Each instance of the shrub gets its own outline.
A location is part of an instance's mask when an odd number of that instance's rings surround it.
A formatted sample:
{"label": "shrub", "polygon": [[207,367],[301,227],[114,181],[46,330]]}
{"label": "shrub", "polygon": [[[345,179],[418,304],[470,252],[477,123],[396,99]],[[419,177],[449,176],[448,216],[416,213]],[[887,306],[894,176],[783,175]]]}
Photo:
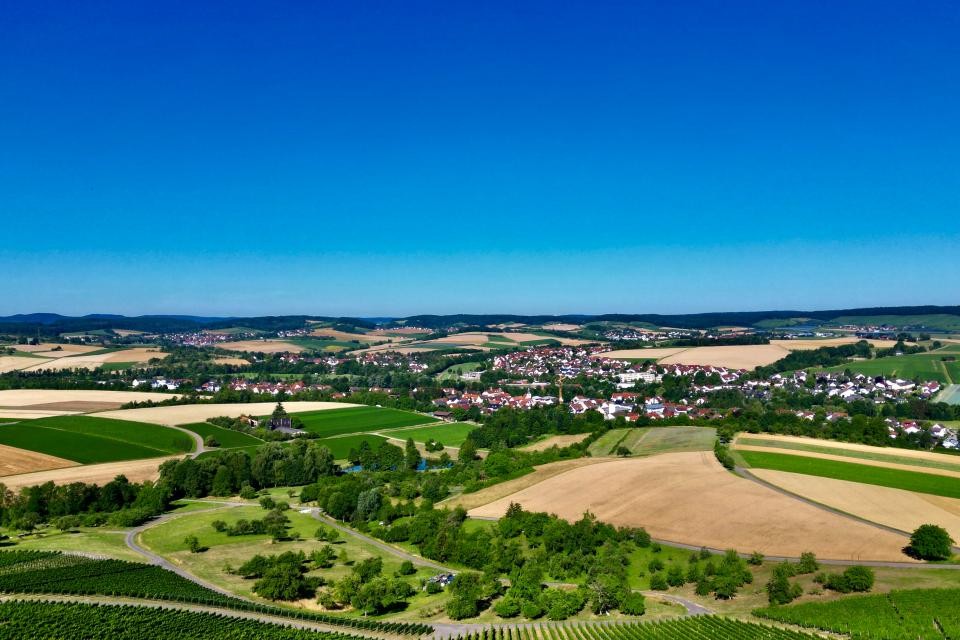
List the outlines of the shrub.
{"label": "shrub", "polygon": [[668,583],[666,578],[663,573],[654,573],[650,578],[650,588],[653,590],[657,590],[664,591],[668,589]]}
{"label": "shrub", "polygon": [[932,524],[923,524],[913,532],[910,539],[909,551],[918,558],[926,560],[947,560],[952,554],[952,546],[954,542],[947,531],[943,528]]}
{"label": "shrub", "polygon": [[639,616],[645,614],[645,598],[641,593],[635,592],[629,592],[622,600],[620,606],[620,612],[626,615]]}
{"label": "shrub", "polygon": [[496,615],[502,618],[513,618],[520,614],[521,610],[521,604],[517,599],[507,596],[496,603],[493,608]]}
{"label": "shrub", "polygon": [[521,608],[521,612],[524,617],[528,619],[536,619],[543,615],[543,609],[535,602],[530,601],[523,604]]}

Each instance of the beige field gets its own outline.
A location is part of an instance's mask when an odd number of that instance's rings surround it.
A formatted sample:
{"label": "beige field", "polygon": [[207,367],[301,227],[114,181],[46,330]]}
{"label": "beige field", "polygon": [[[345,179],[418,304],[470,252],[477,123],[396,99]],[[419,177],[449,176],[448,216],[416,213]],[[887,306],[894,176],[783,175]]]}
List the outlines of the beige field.
{"label": "beige field", "polygon": [[517,502],[530,510],[551,512],[569,520],[577,520],[587,509],[602,520],[616,525],[643,526],[656,538],[686,544],[747,552],[757,550],[766,554],[795,557],[805,551],[812,551],[824,559],[853,560],[910,561],[902,552],[905,537],[812,506],[723,470],[711,452],[667,453],[644,458],[599,461],[595,464],[572,469],[469,511],[472,517],[501,517],[511,502]]}
{"label": "beige field", "polygon": [[[935,453],[926,451],[888,447],[879,447],[856,443],[851,443],[797,436],[766,434],[741,433],[742,437],[753,439],[798,443],[798,444],[849,450],[870,453],[892,455],[953,464],[960,463],[960,457],[948,454]],[[793,453],[795,451],[779,449],[779,451]]]}
{"label": "beige field", "polygon": [[220,343],[218,347],[226,350],[244,352],[279,353],[287,352],[294,353],[300,353],[304,351],[304,347],[288,342],[280,340],[245,340],[241,341],[236,341]]}
{"label": "beige field", "polygon": [[[155,358],[163,359],[169,355],[156,348],[139,347],[111,352],[92,355],[83,354],[60,357],[54,360],[42,361],[37,364],[23,368],[27,371],[79,369],[84,368],[93,369],[101,366],[106,363],[128,362],[143,363]],[[42,351],[39,355],[43,355]]]}
{"label": "beige field", "polygon": [[411,327],[397,327],[399,328],[385,329],[375,329],[369,333],[373,335],[382,335],[386,333],[405,335],[422,335],[431,333],[430,329]]}
{"label": "beige field", "polygon": [[[32,353],[49,353],[51,357],[64,357],[86,353],[100,350],[102,347],[98,345],[82,345],[68,344],[46,343],[41,343],[37,345],[10,345],[17,350]],[[59,347],[59,351],[51,351]]]}
{"label": "beige field", "polygon": [[113,329],[113,332],[122,337],[126,337],[136,335],[142,335],[146,332],[141,331],[131,330],[117,329]]}
{"label": "beige field", "polygon": [[630,349],[608,351],[596,354],[596,358],[625,359],[640,359],[659,360],[683,351],[686,349],[673,347],[674,348],[652,348]]}
{"label": "beige field", "polygon": [[394,341],[398,339],[394,337],[381,335],[357,334],[340,331],[329,327],[312,330],[310,335],[315,336],[330,337],[336,340],[345,341],[351,341],[355,340],[366,343],[389,341]]}
{"label": "beige field", "polygon": [[123,404],[127,402],[153,400],[158,401],[167,399],[175,396],[164,394],[135,391],[68,390],[24,389],[14,389],[10,390],[0,390],[0,408],[26,408],[52,404],[50,403],[82,402]]}
{"label": "beige field", "polygon": [[6,356],[0,356],[0,373],[5,373],[22,369],[42,363],[49,362],[49,360],[41,360],[35,357],[17,356]]}
{"label": "beige field", "polygon": [[750,369],[770,364],[786,356],[790,352],[781,346],[772,345],[748,345],[693,347],[659,360],[661,364],[711,365],[739,369]]}
{"label": "beige field", "polygon": [[[814,458],[859,464],[860,465],[902,470],[956,478],[960,478],[960,471],[927,467],[920,467],[907,464],[850,457],[841,455],[779,448],[737,444],[735,449],[739,451],[752,451],[785,454],[792,456]],[[896,455],[896,451],[887,453],[887,455]]]}
{"label": "beige field", "polygon": [[[178,405],[157,407],[147,407],[103,412],[96,414],[100,417],[111,418],[165,425],[178,425],[205,421],[211,418],[221,416],[238,417],[242,415],[262,416],[271,414],[276,405],[276,401],[252,403]],[[360,405],[344,403],[312,401],[308,402],[284,402],[283,405],[287,412],[294,413],[352,407]]]}
{"label": "beige field", "polygon": [[218,357],[213,360],[214,364],[241,366],[249,365],[251,363],[247,360],[242,358],[236,357]]}
{"label": "beige field", "polygon": [[53,456],[4,445],[0,445],[0,476],[6,476],[46,470],[77,466],[76,462]]}
{"label": "beige field", "polygon": [[112,480],[118,475],[123,474],[132,482],[142,482],[146,480],[156,480],[159,476],[159,467],[165,460],[178,458],[181,456],[170,456],[168,457],[78,466],[0,477],[0,483],[12,490],[17,490],[22,487],[52,482],[56,484],[68,484],[74,482],[92,483],[101,485]]}
{"label": "beige field", "polygon": [[800,496],[856,516],[909,533],[924,523],[934,523],[947,529],[955,540],[960,540],[960,500],[891,488],[767,469],[754,469],[750,472],[764,480]]}
{"label": "beige field", "polygon": [[[787,349],[791,351],[810,350],[825,347],[829,347],[840,346],[846,344],[853,344],[861,340],[853,336],[843,337],[815,339],[775,340],[771,340],[770,343]],[[874,346],[889,347],[892,342],[882,340],[866,339],[865,341]]]}
{"label": "beige field", "polygon": [[52,411],[29,409],[0,409],[0,423],[11,421],[29,419],[35,419],[65,415],[75,415],[81,412],[73,411]]}
{"label": "beige field", "polygon": [[543,451],[554,446],[561,448],[578,443],[587,438],[590,434],[587,433],[583,434],[559,435],[551,436],[545,439],[518,448],[527,451]]}
{"label": "beige field", "polygon": [[557,323],[553,324],[543,325],[543,330],[562,331],[575,331],[581,328],[579,325],[562,323]]}

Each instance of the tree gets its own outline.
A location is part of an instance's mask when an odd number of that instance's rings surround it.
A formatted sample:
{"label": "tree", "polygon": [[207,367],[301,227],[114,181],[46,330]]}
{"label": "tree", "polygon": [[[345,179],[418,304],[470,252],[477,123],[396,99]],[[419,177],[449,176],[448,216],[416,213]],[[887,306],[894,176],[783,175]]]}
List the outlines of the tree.
{"label": "tree", "polygon": [[917,528],[911,535],[909,549],[912,555],[925,560],[945,560],[951,557],[953,540],[945,529],[933,524],[924,524]]}
{"label": "tree", "polygon": [[185,538],[184,542],[187,546],[191,553],[200,553],[203,549],[196,535],[190,535]]}
{"label": "tree", "polygon": [[412,438],[408,438],[405,444],[404,455],[404,464],[407,469],[412,471],[417,469],[421,460],[421,455]]}
{"label": "tree", "polygon": [[623,597],[619,608],[622,614],[636,616],[642,616],[645,612],[645,598],[640,592],[630,592]]}
{"label": "tree", "polygon": [[616,455],[620,457],[627,457],[631,455],[631,450],[625,446],[619,445],[616,449]]}
{"label": "tree", "polygon": [[233,491],[232,475],[229,468],[224,465],[220,465],[217,469],[211,487],[210,494],[214,496],[228,496],[232,495]]}
{"label": "tree", "polygon": [[796,570],[796,574],[807,574],[815,572],[819,568],[819,564],[814,553],[812,552],[802,552]]}
{"label": "tree", "polygon": [[458,461],[462,463],[474,460],[477,456],[477,448],[472,439],[468,438],[461,444],[458,455]]}
{"label": "tree", "polygon": [[291,563],[279,563],[268,569],[254,585],[253,590],[262,597],[273,600],[295,600],[308,595],[308,585],[301,572],[300,567]]}
{"label": "tree", "polygon": [[220,444],[213,435],[208,435],[204,440],[204,446],[210,448],[215,448],[220,446]]}

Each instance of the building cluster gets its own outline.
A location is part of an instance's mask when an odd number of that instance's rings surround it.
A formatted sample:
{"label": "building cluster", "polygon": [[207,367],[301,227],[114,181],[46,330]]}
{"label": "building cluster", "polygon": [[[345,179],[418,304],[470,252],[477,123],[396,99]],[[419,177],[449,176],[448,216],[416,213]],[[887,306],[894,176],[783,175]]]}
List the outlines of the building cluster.
{"label": "building cluster", "polygon": [[926,429],[932,439],[938,442],[943,448],[955,450],[960,449],[960,436],[957,429],[948,427],[938,423],[934,423],[928,427],[924,427],[914,420],[908,420],[900,421],[888,417],[885,421],[887,425],[888,434],[891,439],[896,439],[902,434],[911,435],[920,433]]}
{"label": "building cluster", "polygon": [[387,351],[376,351],[357,354],[354,358],[361,364],[369,364],[380,367],[407,370],[418,373],[426,370],[429,366],[419,361],[415,355],[406,355],[395,352]]}
{"label": "building cluster", "polygon": [[459,409],[467,411],[474,407],[478,408],[482,413],[492,413],[504,407],[511,407],[517,409],[528,409],[540,406],[551,406],[557,404],[558,398],[554,396],[544,395],[535,395],[531,390],[521,395],[513,395],[499,388],[486,390],[481,392],[460,391],[454,388],[442,388],[443,396],[434,400],[434,405],[443,412]]}

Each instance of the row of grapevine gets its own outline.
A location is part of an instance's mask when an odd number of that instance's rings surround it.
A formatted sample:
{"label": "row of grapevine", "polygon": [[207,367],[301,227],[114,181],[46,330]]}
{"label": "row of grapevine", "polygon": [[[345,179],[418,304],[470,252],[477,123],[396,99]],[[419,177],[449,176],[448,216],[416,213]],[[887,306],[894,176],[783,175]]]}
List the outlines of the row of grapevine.
{"label": "row of grapevine", "polygon": [[42,556],[20,556],[20,562],[13,562],[6,551],[0,553],[0,593],[35,593],[114,596],[166,600],[257,612],[303,620],[307,620],[354,629],[404,635],[422,635],[433,632],[432,626],[417,623],[382,622],[314,612],[296,610],[250,602],[211,591],[172,572],[157,566],[116,560],[98,560],[77,556],[49,553]]}
{"label": "row of grapevine", "polygon": [[358,640],[351,636],[292,628],[280,625],[203,613],[154,609],[148,607],[11,601],[0,603],[0,639],[21,639],[42,640],[81,638],[88,640],[143,640],[146,636],[152,640],[180,640],[187,638],[194,640]]}
{"label": "row of grapevine", "polygon": [[866,640],[941,640],[945,638],[960,638],[960,589],[919,589],[913,590],[893,591],[887,594],[849,597],[829,602],[814,602],[782,607],[770,607],[753,612],[758,616],[820,630],[850,634],[852,638]]}
{"label": "row of grapevine", "polygon": [[552,625],[519,625],[514,627],[504,626],[488,628],[458,640],[812,640],[814,636],[796,631],[714,616],[699,616],[647,623],[626,623],[604,624],[591,623]]}

